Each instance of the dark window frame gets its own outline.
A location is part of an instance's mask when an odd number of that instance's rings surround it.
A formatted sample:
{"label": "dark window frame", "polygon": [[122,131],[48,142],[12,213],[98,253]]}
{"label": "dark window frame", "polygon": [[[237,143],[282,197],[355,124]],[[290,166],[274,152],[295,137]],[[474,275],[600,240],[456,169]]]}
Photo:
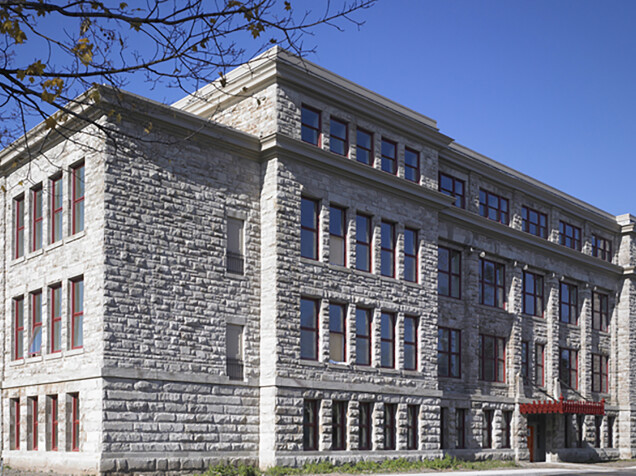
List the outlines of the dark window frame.
{"label": "dark window frame", "polygon": [[[64,207],[63,188],[62,175],[51,177],[50,182],[51,193],[50,204],[50,227],[51,231],[50,238],[50,243],[54,243],[63,239],[63,211]],[[59,207],[55,207],[57,192],[58,187],[59,188],[60,194]],[[56,222],[59,215],[60,217],[60,223]]]}
{"label": "dark window frame", "polygon": [[[523,271],[522,302],[523,313],[529,315],[537,317],[544,317],[544,281],[543,276],[538,274],[527,271]],[[527,299],[529,299],[533,302],[534,312],[530,312],[527,305]],[[533,290],[528,291],[527,281],[530,277],[533,281]],[[540,307],[540,313],[538,311]]]}
{"label": "dark window frame", "polygon": [[303,357],[302,336],[300,340],[300,360],[319,361],[319,339],[320,317],[320,304],[318,299],[316,299],[305,297],[301,297],[301,314],[302,312],[302,301],[307,301],[313,303],[313,305],[315,316],[315,327],[313,328],[302,325],[302,316],[300,319],[300,329],[301,337],[303,332],[309,333],[313,335],[313,339],[314,346],[313,350],[315,354],[315,358],[304,356]]}
{"label": "dark window frame", "polygon": [[[303,104],[301,107],[301,140],[306,143],[321,147],[322,143],[321,137],[322,125],[322,115],[321,111],[317,109],[307,105]],[[317,114],[318,118],[318,124],[317,128],[307,123],[303,122],[303,110],[305,109],[310,112]],[[316,140],[315,142],[304,139],[303,131],[306,129],[311,131],[316,134]]]}
{"label": "dark window frame", "polygon": [[372,402],[360,402],[359,405],[358,430],[358,450],[372,450],[372,418],[373,406]]}
{"label": "dark window frame", "polygon": [[595,234],[592,234],[592,256],[608,262],[612,262],[612,244],[611,240],[605,238]]}
{"label": "dark window frame", "polygon": [[[372,326],[373,314],[370,308],[357,307],[356,310],[356,365],[366,366],[370,366],[372,362]],[[367,340],[367,351],[366,355],[367,363],[361,363],[359,360],[360,354],[358,344],[360,340]],[[358,326],[358,311],[366,313],[367,319],[367,324],[365,329],[366,335],[360,333],[360,326]]]}
{"label": "dark window frame", "polygon": [[[356,159],[359,162],[372,167],[374,166],[374,137],[373,133],[367,130],[361,128],[357,128],[356,135],[356,146],[357,150]],[[361,145],[361,142],[358,134],[367,135],[369,139],[370,148],[367,148]],[[362,150],[368,152],[369,162],[361,161],[359,151]]]}
{"label": "dark window frame", "polygon": [[39,429],[38,412],[38,396],[28,397],[28,403],[31,409],[31,416],[30,427],[28,433],[30,433],[30,442],[31,450],[36,451],[38,450],[38,433]]}
{"label": "dark window frame", "polygon": [[23,194],[13,199],[14,213],[14,260],[23,257],[25,253],[25,210],[25,199]]}
{"label": "dark window frame", "polygon": [[[461,356],[462,352],[461,330],[442,326],[438,326],[438,363],[441,357],[442,358],[447,360],[447,365],[448,373],[443,375],[440,371],[440,367],[438,364],[438,376],[448,378],[461,379],[462,370],[461,372],[462,362]],[[448,349],[441,349],[440,346],[441,342],[440,335],[443,331],[448,334],[448,338],[446,340],[448,343]],[[452,360],[453,355],[457,358],[458,365],[456,374],[453,373]],[[457,351],[453,353],[453,335],[457,344]]]}
{"label": "dark window frame", "polygon": [[[39,184],[31,189],[31,251],[33,252],[42,248],[44,244],[44,214],[43,191],[42,184]],[[39,215],[37,212],[39,209]]]}
{"label": "dark window frame", "polygon": [[[62,331],[62,287],[61,283],[58,283],[49,287],[50,291],[50,320],[51,324],[50,341],[50,353],[54,353],[61,352],[62,348],[62,337],[61,339]],[[59,323],[59,348],[56,344],[56,337],[58,334],[55,330],[58,323]],[[59,315],[54,311],[59,302]]]}
{"label": "dark window frame", "polygon": [[[71,182],[72,180],[72,196],[71,200],[72,214],[72,235],[80,232],[84,230],[85,224],[84,220],[85,218],[85,166],[84,162],[80,162],[72,167]],[[82,181],[81,191],[81,195],[79,195],[80,191],[78,189],[78,181]],[[82,217],[80,229],[78,215],[81,212]],[[77,175],[81,170],[81,178]]]}
{"label": "dark window frame", "polygon": [[[373,236],[373,228],[372,217],[368,215],[360,213],[356,213],[356,269],[362,271],[371,272],[373,268],[372,252]],[[362,241],[360,239],[359,223],[361,218],[367,220],[367,226],[368,242]],[[362,268],[360,266],[361,261],[359,258],[362,254],[366,255],[368,263],[368,269]]]}
{"label": "dark window frame", "polygon": [[[559,321],[563,323],[567,323],[575,325],[578,325],[579,316],[578,301],[578,286],[561,280],[559,288]],[[564,288],[567,288],[568,300],[564,300]],[[566,321],[564,310],[567,309],[567,319]]]}
{"label": "dark window frame", "polygon": [[[337,118],[331,117],[330,120],[330,151],[336,154],[340,155],[344,157],[348,157],[349,153],[349,124],[342,120]],[[334,122],[338,123],[340,125],[344,126],[344,137],[340,137],[334,134],[333,126]],[[342,145],[343,153],[334,150],[333,145],[334,137],[338,143]]]}
{"label": "dark window frame", "polygon": [[467,412],[465,408],[456,408],[455,411],[456,435],[455,447],[458,449],[466,449],[466,416]]}
{"label": "dark window frame", "polygon": [[347,450],[347,401],[332,401],[332,450]]}
{"label": "dark window frame", "polygon": [[[84,309],[84,281],[83,277],[79,277],[70,281],[71,287],[71,349],[79,349],[83,347],[83,331]],[[81,292],[81,309],[76,309],[76,295],[78,292],[78,287]],[[75,333],[76,322],[80,321],[80,326],[82,329],[82,334],[78,337]]]}
{"label": "dark window frame", "polygon": [[[449,174],[442,172],[438,172],[438,189],[440,192],[452,197],[455,198],[454,206],[464,209],[466,208],[466,200],[465,196],[466,194],[465,181],[457,178]],[[444,188],[442,186],[442,178],[445,178],[451,181],[452,185],[452,189]],[[461,184],[461,193],[457,193],[457,183]],[[459,204],[457,203],[459,199]]]}
{"label": "dark window frame", "polygon": [[[569,387],[575,390],[578,390],[578,350],[561,347],[559,351],[559,380]],[[568,362],[566,367],[563,362]],[[563,357],[567,354],[567,358]],[[574,379],[574,384],[571,383]]]}
{"label": "dark window frame", "polygon": [[[301,221],[300,225],[301,233],[301,244],[300,249],[301,253],[301,257],[317,261],[319,260],[320,218],[320,200],[302,196],[301,199]],[[313,204],[314,211],[312,220],[313,224],[313,228],[302,223],[302,202]],[[312,256],[303,255],[303,250],[302,241],[303,231],[311,234],[314,238],[315,243],[312,250]]]}
{"label": "dark window frame", "polygon": [[[329,214],[329,235],[330,239],[329,244],[329,262],[333,265],[347,267],[347,231],[346,208],[335,205],[330,205]],[[336,240],[342,240],[341,246],[342,248],[342,263],[335,262],[333,252],[334,246],[338,241]],[[339,230],[334,230],[334,221],[333,217],[335,216],[334,211],[338,210],[341,214],[340,226],[341,230],[341,234],[336,233]]]}
{"label": "dark window frame", "polygon": [[71,448],[70,446],[71,451],[76,452],[80,451],[80,406],[79,393],[70,393],[71,405]]}
{"label": "dark window frame", "polygon": [[512,420],[512,416],[513,412],[505,409],[502,413],[502,428],[503,438],[502,447],[507,449],[511,448],[511,436]]}
{"label": "dark window frame", "polygon": [[490,409],[483,410],[484,424],[482,428],[482,448],[489,449],[493,447],[493,430],[494,410]]}
{"label": "dark window frame", "polygon": [[[332,361],[343,363],[347,361],[347,308],[345,304],[339,303],[329,303],[329,357]],[[343,359],[339,360],[333,359],[332,350],[332,345],[334,345],[331,338],[332,334],[341,336],[342,341],[341,346],[342,344],[341,350]],[[332,307],[341,309],[342,319],[342,331],[335,330],[332,326]]]}
{"label": "dark window frame", "polygon": [[569,248],[581,251],[581,228],[575,226],[570,223],[561,220],[559,223],[559,242],[560,244]]}
{"label": "dark window frame", "polygon": [[[505,291],[506,287],[505,270],[505,265],[494,261],[483,258],[480,258],[480,273],[479,278],[480,300],[480,304],[501,309],[506,309],[506,300]],[[485,266],[492,265],[494,268],[494,281],[490,282],[486,280]],[[486,289],[488,289],[492,287],[493,293],[493,303],[486,302]],[[501,272],[502,277],[501,284],[498,283],[498,278]],[[501,297],[501,302],[499,301],[499,297]]]}
{"label": "dark window frame", "polygon": [[592,329],[607,332],[609,331],[609,295],[607,294],[594,291],[592,295]]}
{"label": "dark window frame", "polygon": [[397,408],[397,404],[387,403],[384,404],[383,433],[383,450],[396,450],[396,433],[397,427],[396,422]]}
{"label": "dark window frame", "polygon": [[609,369],[609,359],[607,355],[592,353],[592,391],[599,393],[608,393],[609,387],[608,371]]}
{"label": "dark window frame", "polygon": [[24,303],[24,295],[13,298],[13,344],[12,361],[24,360],[24,346],[25,326]]}
{"label": "dark window frame", "polygon": [[[405,227],[404,232],[404,280],[417,283],[419,279],[419,257],[418,248],[419,250],[418,232],[416,229]],[[407,241],[406,237],[407,233],[412,235],[413,249],[408,249],[406,245]],[[407,273],[407,269],[409,269],[409,265],[406,263],[411,263],[412,274]]]}
{"label": "dark window frame", "polygon": [[[462,293],[462,255],[460,251],[443,246],[438,246],[438,294],[455,299],[461,299]],[[439,281],[439,274],[447,275],[449,294],[442,293],[440,292]],[[445,250],[448,254],[448,261],[446,264],[448,271],[441,269],[440,255],[439,250]],[[459,259],[459,272],[454,272],[452,264],[454,256]],[[457,286],[453,286],[453,278],[456,278]],[[458,290],[455,292],[455,287]]]}
{"label": "dark window frame", "polygon": [[521,353],[522,360],[521,367],[521,372],[524,383],[529,380],[529,342],[524,340],[520,343],[522,344]]}
{"label": "dark window frame", "polygon": [[15,450],[20,450],[20,429],[21,431],[20,424],[21,419],[20,410],[20,397],[16,398],[11,398],[10,401],[13,411],[10,416],[11,418],[10,425],[14,428],[12,441],[11,442],[13,447],[10,447],[10,449]]}
{"label": "dark window frame", "polygon": [[50,435],[50,451],[58,451],[59,437],[58,431],[59,423],[59,416],[58,395],[48,395],[50,406],[50,426],[51,430]]}
{"label": "dark window frame", "polygon": [[[420,153],[412,148],[405,147],[405,169],[404,171],[405,179],[411,181],[415,183],[419,183],[421,175],[420,166]],[[411,165],[408,159],[410,153],[415,157],[415,166]],[[412,174],[414,178],[408,178]]]}
{"label": "dark window frame", "polygon": [[[303,451],[317,451],[319,443],[319,414],[318,410],[319,404],[319,400],[313,399],[305,399],[303,402]],[[305,417],[309,414],[311,415],[311,421]]]}
{"label": "dark window frame", "polygon": [[[386,277],[395,278],[396,274],[396,250],[397,246],[396,233],[396,223],[385,220],[381,220],[381,244],[380,274]],[[387,238],[390,240],[389,247],[385,246],[385,227],[389,227],[390,236]],[[391,265],[390,270],[385,269],[385,256],[389,256]]]}
{"label": "dark window frame", "polygon": [[[545,344],[539,343],[535,343],[535,384],[540,387],[545,387]],[[539,372],[541,377],[539,380]]]}
{"label": "dark window frame", "polygon": [[[506,383],[506,345],[505,338],[488,334],[479,334],[480,338],[480,380],[488,382],[502,383]],[[493,339],[493,355],[490,356],[486,355],[485,348],[485,339]],[[487,378],[486,371],[486,364],[489,360],[493,366],[493,378]],[[499,355],[499,350],[500,344],[503,351],[503,355]],[[499,371],[501,365],[501,374]]]}
{"label": "dark window frame", "polygon": [[[505,225],[509,225],[510,211],[508,199],[500,195],[481,188],[479,191],[479,215],[488,219]],[[496,199],[496,206],[491,206],[491,198]],[[490,212],[494,212],[495,216],[493,219]]]}
{"label": "dark window frame", "polygon": [[[396,340],[396,314],[392,312],[381,311],[381,320],[380,324],[381,330],[381,353],[380,364],[381,368],[395,368],[396,366],[395,352],[396,346],[395,344]],[[382,332],[383,325],[385,316],[389,319],[391,335],[391,338],[385,338]],[[386,344],[390,349],[390,352],[385,355],[390,356],[390,365],[384,365],[384,358],[385,354],[383,351]]]}
{"label": "dark window frame", "polygon": [[407,450],[417,450],[419,446],[419,413],[420,409],[419,405],[409,404],[407,407],[407,423],[406,421]]}
{"label": "dark window frame", "polygon": [[[382,137],[380,150],[381,154],[381,170],[385,172],[389,173],[393,175],[397,175],[398,171],[398,151],[397,142],[386,138]],[[385,144],[393,149],[393,157],[385,154]]]}
{"label": "dark window frame", "polygon": [[[522,230],[527,233],[546,239],[548,238],[547,229],[547,214],[541,212],[528,206],[522,206]],[[533,215],[536,216],[536,220],[532,219]],[[541,224],[543,220],[543,225]]]}
{"label": "dark window frame", "polygon": [[[42,302],[43,296],[42,290],[38,290],[30,293],[30,300],[31,304],[30,315],[30,327],[31,335],[29,341],[28,355],[31,357],[34,356],[41,355],[42,351],[43,323],[42,307],[43,301]],[[32,351],[32,344],[37,329],[39,329],[40,342],[39,351]],[[39,305],[37,305],[37,300],[39,297]],[[39,323],[37,319],[37,318],[39,318]]]}
{"label": "dark window frame", "polygon": [[[418,368],[418,332],[419,320],[417,316],[409,315],[405,315],[404,318],[404,333],[403,331],[404,340],[403,344],[404,348],[404,369],[407,370],[416,371]],[[411,341],[407,340],[407,335],[406,331],[407,321],[411,321],[413,328],[413,340]],[[412,348],[412,353],[414,361],[411,366],[411,363],[407,361],[407,348]]]}

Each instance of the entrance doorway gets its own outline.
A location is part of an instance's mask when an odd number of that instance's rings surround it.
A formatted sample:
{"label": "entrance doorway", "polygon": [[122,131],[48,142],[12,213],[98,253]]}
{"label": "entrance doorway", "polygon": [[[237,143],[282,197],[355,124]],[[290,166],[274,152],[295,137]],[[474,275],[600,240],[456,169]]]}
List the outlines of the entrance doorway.
{"label": "entrance doorway", "polygon": [[527,420],[528,429],[527,442],[530,455],[530,462],[543,462],[546,458],[546,415],[530,415]]}

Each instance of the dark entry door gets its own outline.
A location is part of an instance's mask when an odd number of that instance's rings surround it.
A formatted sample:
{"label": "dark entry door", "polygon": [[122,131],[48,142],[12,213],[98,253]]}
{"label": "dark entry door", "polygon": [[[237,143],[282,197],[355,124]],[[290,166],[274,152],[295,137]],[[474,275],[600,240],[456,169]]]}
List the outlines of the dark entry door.
{"label": "dark entry door", "polygon": [[546,455],[546,415],[533,415],[528,418],[528,447],[530,454],[530,462],[541,462],[545,461]]}

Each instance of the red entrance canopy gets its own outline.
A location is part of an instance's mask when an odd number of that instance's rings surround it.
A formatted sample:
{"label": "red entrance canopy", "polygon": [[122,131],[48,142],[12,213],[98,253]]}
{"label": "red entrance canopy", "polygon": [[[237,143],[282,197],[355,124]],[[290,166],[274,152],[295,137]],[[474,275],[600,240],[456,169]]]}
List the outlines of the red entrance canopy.
{"label": "red entrance canopy", "polygon": [[548,414],[552,413],[565,414],[576,414],[599,415],[604,415],[605,400],[603,399],[599,402],[590,402],[565,400],[562,395],[558,401],[533,401],[532,403],[520,404],[520,414]]}

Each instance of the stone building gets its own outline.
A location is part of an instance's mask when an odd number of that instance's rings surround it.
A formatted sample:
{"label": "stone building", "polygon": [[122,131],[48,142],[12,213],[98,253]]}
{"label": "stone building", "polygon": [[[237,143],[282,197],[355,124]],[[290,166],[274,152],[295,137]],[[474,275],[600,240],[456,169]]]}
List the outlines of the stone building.
{"label": "stone building", "polygon": [[102,100],[85,111],[96,121],[91,126],[71,119],[65,136],[53,135],[41,125],[30,132],[31,157],[19,142],[0,153],[2,201],[2,300],[4,307],[2,382],[2,458],[12,467],[44,468],[75,473],[194,471],[221,460],[247,460],[266,466],[326,459],[338,462],[396,457],[431,458],[448,454],[469,458],[575,460],[635,457],[636,417],[632,410],[636,371],[635,221],[631,214],[616,217],[472,151],[439,132],[435,121],[281,50],[276,48],[228,74],[225,88],[214,83],[169,107],[131,94],[102,92]]}

